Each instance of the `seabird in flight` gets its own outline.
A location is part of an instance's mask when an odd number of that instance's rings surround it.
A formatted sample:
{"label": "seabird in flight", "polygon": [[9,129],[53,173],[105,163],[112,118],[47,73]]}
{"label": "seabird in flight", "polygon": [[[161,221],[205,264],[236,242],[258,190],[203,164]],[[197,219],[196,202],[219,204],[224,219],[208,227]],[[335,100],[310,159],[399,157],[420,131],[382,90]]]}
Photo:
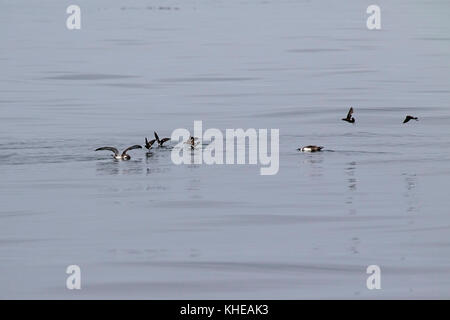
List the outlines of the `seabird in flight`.
{"label": "seabird in flight", "polygon": [[157,133],[155,131],[154,134],[155,138],[158,143],[159,146],[162,147],[164,143],[170,140],[170,138],[166,138],[160,139]]}
{"label": "seabird in flight", "polygon": [[418,117],[414,117],[409,115],[407,115],[403,122],[404,123],[406,123],[410,121],[410,120],[414,120],[418,121]]}
{"label": "seabird in flight", "polygon": [[344,121],[346,121],[350,123],[354,123],[355,121],[355,120],[352,116],[353,112],[354,112],[352,107],[351,106],[348,112],[347,117],[342,119]]}

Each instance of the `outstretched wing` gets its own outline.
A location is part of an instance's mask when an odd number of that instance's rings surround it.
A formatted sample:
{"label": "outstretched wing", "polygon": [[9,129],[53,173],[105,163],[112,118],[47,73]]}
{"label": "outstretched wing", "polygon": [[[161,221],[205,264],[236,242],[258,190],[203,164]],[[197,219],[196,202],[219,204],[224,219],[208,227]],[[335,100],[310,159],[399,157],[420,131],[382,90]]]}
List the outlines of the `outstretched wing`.
{"label": "outstretched wing", "polygon": [[116,157],[119,153],[118,149],[117,149],[113,147],[100,147],[102,148],[98,148],[94,151],[98,151],[105,150],[112,151]]}
{"label": "outstretched wing", "polygon": [[157,139],[153,139],[149,141],[148,141],[146,137],[145,139],[145,145],[147,149],[150,149],[152,145],[153,145],[156,140]]}
{"label": "outstretched wing", "polygon": [[349,110],[349,111],[347,115],[347,119],[350,120],[353,113],[354,112],[352,106]]}
{"label": "outstretched wing", "polygon": [[164,138],[160,140],[160,143],[163,144],[163,143],[168,141],[172,139],[169,138]]}
{"label": "outstretched wing", "polygon": [[406,123],[411,119],[410,116],[406,116],[403,122],[404,123]]}
{"label": "outstretched wing", "polygon": [[134,145],[130,147],[129,147],[123,151],[122,156],[123,156],[129,151],[135,149],[142,149],[142,146],[140,145]]}
{"label": "outstretched wing", "polygon": [[160,140],[158,135],[155,130],[154,133],[155,138],[158,142],[159,144],[160,142]]}

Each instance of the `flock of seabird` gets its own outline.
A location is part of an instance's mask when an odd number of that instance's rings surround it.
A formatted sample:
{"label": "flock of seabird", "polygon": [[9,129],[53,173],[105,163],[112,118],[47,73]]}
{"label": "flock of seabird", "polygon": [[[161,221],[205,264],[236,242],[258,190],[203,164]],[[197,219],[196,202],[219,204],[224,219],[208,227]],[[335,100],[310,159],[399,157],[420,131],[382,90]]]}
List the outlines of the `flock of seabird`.
{"label": "flock of seabird", "polygon": [[[113,154],[113,158],[119,160],[129,160],[131,159],[130,155],[127,154],[128,151],[136,149],[142,149],[142,145],[133,145],[133,146],[126,148],[120,155],[120,153],[117,148],[113,147],[107,147],[109,146],[97,148],[95,151],[99,151],[106,150],[111,151],[115,154]],[[157,142],[157,143],[159,147],[163,147],[163,144],[168,141],[172,139],[166,138],[160,139],[156,131],[154,134],[155,139],[149,140],[145,137],[145,148],[149,150],[152,149],[154,143]],[[184,142],[190,145],[192,149],[196,146],[196,142],[197,138],[191,137],[188,141]]]}
{"label": "flock of seabird", "polygon": [[[132,158],[127,153],[128,151],[136,149],[142,149],[142,145],[133,145],[133,146],[126,148],[121,154],[118,149],[114,147],[101,147],[96,149],[95,151],[99,151],[106,150],[113,152],[113,158],[119,160],[129,160]],[[164,143],[170,140],[170,138],[166,138],[160,139],[157,133],[154,132],[155,139],[149,140],[145,137],[145,146],[149,151],[156,141],[159,147],[163,147]],[[297,149],[298,151],[305,152],[319,152],[325,148],[321,146],[309,145]],[[355,119],[353,116],[354,110],[351,106],[346,117],[340,120],[355,124]],[[191,137],[184,143],[189,145],[193,149],[198,143],[198,137]],[[406,123],[412,120],[418,121],[418,117],[407,115],[402,123]]]}

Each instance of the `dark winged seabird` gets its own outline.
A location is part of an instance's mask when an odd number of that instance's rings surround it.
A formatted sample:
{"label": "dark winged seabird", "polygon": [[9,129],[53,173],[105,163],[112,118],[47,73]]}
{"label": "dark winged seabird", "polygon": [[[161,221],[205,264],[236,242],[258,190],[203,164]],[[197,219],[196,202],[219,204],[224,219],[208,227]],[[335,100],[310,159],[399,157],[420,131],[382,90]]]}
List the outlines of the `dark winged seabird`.
{"label": "dark winged seabird", "polygon": [[113,157],[118,160],[129,160],[131,159],[130,155],[127,154],[128,151],[135,149],[140,149],[143,147],[139,145],[134,145],[130,147],[129,147],[122,152],[122,154],[119,154],[119,152],[117,148],[111,147],[102,147],[95,150],[96,151],[106,150],[111,151],[114,153]]}
{"label": "dark winged seabird", "polygon": [[160,139],[157,133],[155,131],[154,134],[155,138],[158,143],[159,146],[162,147],[164,143],[170,140],[170,138],[166,138]]}
{"label": "dark winged seabird", "polygon": [[149,150],[151,149],[153,144],[155,143],[156,139],[153,139],[149,141],[146,137],[145,139],[145,147]]}
{"label": "dark winged seabird", "polygon": [[418,121],[418,118],[416,117],[412,117],[414,116],[407,115],[403,122],[404,123],[406,123],[410,121],[410,120],[414,120]]}
{"label": "dark winged seabird", "polygon": [[355,119],[352,116],[353,112],[354,112],[352,107],[351,107],[348,112],[347,117],[342,119],[341,120],[351,123],[355,123]]}

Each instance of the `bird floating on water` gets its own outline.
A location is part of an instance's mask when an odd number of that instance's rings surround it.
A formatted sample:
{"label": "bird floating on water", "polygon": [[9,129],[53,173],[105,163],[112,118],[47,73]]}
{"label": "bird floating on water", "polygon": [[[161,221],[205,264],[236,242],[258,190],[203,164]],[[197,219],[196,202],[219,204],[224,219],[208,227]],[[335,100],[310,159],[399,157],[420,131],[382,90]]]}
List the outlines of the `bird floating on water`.
{"label": "bird floating on water", "polygon": [[410,120],[414,120],[418,121],[418,117],[414,117],[414,116],[407,115],[403,122],[404,123],[406,123],[410,121]]}
{"label": "bird floating on water", "polygon": [[135,149],[140,149],[143,147],[139,145],[133,145],[133,146],[126,148],[120,155],[118,149],[114,147],[102,147],[95,150],[96,151],[106,150],[111,151],[114,153],[113,158],[119,160],[129,160],[131,159],[130,155],[127,154],[128,151]]}
{"label": "bird floating on water", "polygon": [[184,143],[190,145],[191,149],[195,149],[194,148],[198,143],[199,145],[199,142],[197,137],[192,137],[192,136]]}
{"label": "bird floating on water", "polygon": [[321,151],[324,147],[320,146],[308,145],[309,146],[305,146],[301,148],[296,149],[299,151],[306,152],[317,152]]}
{"label": "bird floating on water", "polygon": [[155,130],[154,134],[155,138],[158,143],[159,146],[162,147],[164,143],[172,139],[169,138],[166,138],[160,139],[157,133],[156,132]]}
{"label": "bird floating on water", "polygon": [[341,120],[351,123],[355,123],[355,120],[353,116],[352,118],[352,115],[354,111],[352,107],[351,106],[348,112],[347,117],[342,119]]}

